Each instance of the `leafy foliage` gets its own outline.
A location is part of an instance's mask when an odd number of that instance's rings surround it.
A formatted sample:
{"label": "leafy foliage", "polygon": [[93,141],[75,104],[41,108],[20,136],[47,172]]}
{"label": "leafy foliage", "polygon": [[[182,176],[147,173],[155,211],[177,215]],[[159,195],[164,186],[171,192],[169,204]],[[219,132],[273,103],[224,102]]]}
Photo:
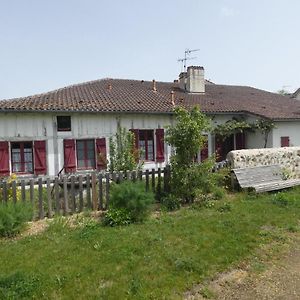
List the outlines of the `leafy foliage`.
{"label": "leafy foliage", "polygon": [[122,209],[118,208],[120,209],[111,209],[105,214],[105,218],[103,220],[103,225],[108,226],[114,227],[115,226],[123,226],[128,225],[131,223],[132,223],[130,214],[126,209]]}
{"label": "leafy foliage", "polygon": [[[12,182],[13,182],[17,180],[17,178],[16,174],[12,173],[7,179],[7,187],[8,185],[7,192],[7,201],[13,201],[13,193]],[[21,200],[21,192],[20,188],[17,188],[16,191],[16,199],[17,201]],[[0,190],[0,202],[2,199],[3,195],[3,191],[1,188]]]}
{"label": "leafy foliage", "polygon": [[175,196],[176,195],[170,194],[161,199],[161,204],[162,208],[168,211],[172,211],[176,210],[180,208],[180,199]]}
{"label": "leafy foliage", "polygon": [[21,231],[24,227],[26,222],[31,220],[33,216],[33,210],[31,205],[27,203],[18,202],[15,204],[11,202],[6,203],[8,204],[0,204],[0,237],[9,237],[14,236]]}
{"label": "leafy foliage", "polygon": [[176,116],[176,126],[168,128],[166,140],[176,149],[176,153],[171,157],[172,177],[172,193],[177,197],[188,203],[193,202],[198,193],[209,193],[216,183],[216,175],[211,172],[214,163],[214,159],[208,159],[200,164],[196,163],[194,159],[206,140],[202,133],[210,130],[210,120],[200,111],[198,107],[194,107],[190,112],[181,108],[176,108],[175,112]]}
{"label": "leafy foliage", "polygon": [[176,154],[172,156],[173,163],[182,166],[191,166],[194,162],[194,158],[201,148],[205,142],[206,138],[202,133],[210,130],[210,120],[200,111],[198,107],[194,107],[190,112],[182,108],[179,107],[175,109],[176,121],[176,125],[173,127],[168,127],[167,132],[166,140],[168,143],[176,148]]}
{"label": "leafy foliage", "polygon": [[268,119],[258,119],[256,123],[254,127],[254,128],[262,133],[264,137],[264,148],[266,148],[270,131],[277,126],[275,126],[274,122]]}
{"label": "leafy foliage", "polygon": [[154,194],[151,192],[146,192],[143,183],[135,183],[126,181],[122,183],[114,185],[111,190],[110,207],[111,207],[108,212],[107,219],[104,223],[110,226],[110,219],[114,225],[117,225],[123,223],[127,224],[137,222],[143,222],[147,217],[150,212],[151,205],[154,203]]}
{"label": "leafy foliage", "polygon": [[122,128],[118,122],[117,131],[115,136],[110,138],[109,140],[110,154],[110,158],[109,169],[111,172],[116,171],[123,171],[140,169],[141,165],[138,164],[139,153],[134,150],[134,137],[133,133],[129,131],[125,128]]}
{"label": "leafy foliage", "polygon": [[215,127],[213,131],[216,134],[220,136],[225,140],[225,139],[233,134],[237,133],[241,133],[245,130],[251,130],[253,129],[253,125],[250,124],[244,120],[241,120],[233,119],[228,121],[223,124],[220,124]]}

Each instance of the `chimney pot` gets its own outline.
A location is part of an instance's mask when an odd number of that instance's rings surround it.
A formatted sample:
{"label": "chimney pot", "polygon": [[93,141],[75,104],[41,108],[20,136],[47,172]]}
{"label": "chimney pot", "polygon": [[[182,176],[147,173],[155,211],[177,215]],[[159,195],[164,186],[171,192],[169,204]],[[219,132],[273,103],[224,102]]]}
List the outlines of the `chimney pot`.
{"label": "chimney pot", "polygon": [[172,90],[170,94],[171,96],[171,103],[174,107],[175,105],[175,94],[173,90]]}
{"label": "chimney pot", "polygon": [[157,91],[156,84],[156,82],[154,78],[152,81],[152,89],[155,93]]}

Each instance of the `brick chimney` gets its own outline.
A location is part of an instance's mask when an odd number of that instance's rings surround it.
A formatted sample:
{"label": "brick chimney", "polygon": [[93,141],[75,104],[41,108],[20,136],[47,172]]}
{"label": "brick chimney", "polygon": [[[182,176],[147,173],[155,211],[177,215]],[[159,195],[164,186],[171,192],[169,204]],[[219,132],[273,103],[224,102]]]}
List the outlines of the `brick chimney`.
{"label": "brick chimney", "polygon": [[179,76],[179,85],[180,89],[184,90],[190,93],[205,93],[205,85],[204,72],[204,68],[200,66],[190,66],[187,68],[187,72],[181,72]]}

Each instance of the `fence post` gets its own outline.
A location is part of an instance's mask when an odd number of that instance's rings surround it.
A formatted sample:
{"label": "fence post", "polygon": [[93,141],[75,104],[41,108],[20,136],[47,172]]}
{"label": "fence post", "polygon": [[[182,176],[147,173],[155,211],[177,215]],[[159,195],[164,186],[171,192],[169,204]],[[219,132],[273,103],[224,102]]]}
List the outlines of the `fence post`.
{"label": "fence post", "polygon": [[16,190],[17,190],[16,186],[16,182],[15,180],[11,183],[12,185],[12,192],[13,202],[15,205],[17,201],[17,197]]}
{"label": "fence post", "polygon": [[30,179],[30,200],[32,204],[33,206],[34,204],[34,180],[32,179]]}
{"label": "fence post", "polygon": [[159,201],[160,201],[161,197],[161,168],[158,168],[158,176],[157,185],[157,189],[156,194]]}
{"label": "fence post", "polygon": [[3,189],[2,187],[3,191],[2,189],[3,195],[3,202],[6,203],[7,203],[8,199],[7,198],[7,181],[3,181],[2,183]]}
{"label": "fence post", "polygon": [[156,191],[155,186],[155,170],[156,169],[152,168],[151,173],[152,192],[155,193],[155,189]]}
{"label": "fence post", "polygon": [[55,177],[55,209],[57,214],[60,214],[60,205],[59,190],[59,181],[58,177]]}
{"label": "fence post", "polygon": [[63,209],[64,215],[67,215],[69,211],[68,206],[68,197],[67,182],[67,178],[65,175],[63,178],[63,191],[64,195],[63,199],[64,201],[64,205]]}
{"label": "fence post", "polygon": [[106,180],[106,202],[105,209],[107,210],[109,207],[109,196],[110,182],[109,183],[110,178],[110,174],[108,173],[107,172],[105,176]]}
{"label": "fence post", "polygon": [[83,179],[82,175],[79,175],[79,211],[81,212],[83,209],[84,204],[83,203]]}
{"label": "fence post", "polygon": [[47,212],[48,218],[50,218],[52,217],[52,205],[51,190],[51,185],[50,178],[47,178],[47,196],[48,210],[48,214]]}
{"label": "fence post", "polygon": [[92,198],[93,210],[97,210],[97,196],[96,181],[96,175],[94,171],[92,174]]}
{"label": "fence post", "polygon": [[91,196],[90,181],[90,176],[88,173],[86,176],[86,194],[87,204],[88,208],[92,209]]}
{"label": "fence post", "polygon": [[136,182],[136,171],[134,171],[136,170],[132,171],[132,181],[135,182]]}
{"label": "fence post", "polygon": [[25,180],[23,178],[21,181],[21,197],[23,202],[27,201],[26,200],[25,184]]}
{"label": "fence post", "polygon": [[150,170],[146,169],[146,191],[149,191],[149,171]]}
{"label": "fence post", "polygon": [[44,218],[44,214],[43,199],[43,183],[42,178],[39,178],[38,181],[38,195],[39,211],[39,219],[43,219]]}
{"label": "fence post", "polygon": [[99,186],[98,185],[99,193],[99,209],[102,210],[103,210],[103,185],[102,178],[103,178],[102,174],[99,174],[98,178],[98,182]]}
{"label": "fence post", "polygon": [[71,205],[72,203],[71,207],[72,213],[75,213],[76,209],[75,193],[75,177],[73,174],[71,177]]}

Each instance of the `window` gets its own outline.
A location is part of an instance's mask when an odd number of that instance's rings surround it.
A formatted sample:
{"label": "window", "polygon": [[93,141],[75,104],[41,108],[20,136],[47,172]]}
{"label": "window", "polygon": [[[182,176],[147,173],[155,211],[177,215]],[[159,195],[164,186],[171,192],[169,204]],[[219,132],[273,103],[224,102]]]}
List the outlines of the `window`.
{"label": "window", "polygon": [[77,140],[76,142],[77,162],[77,168],[80,169],[84,169],[95,168],[95,143],[93,139],[91,140]]}
{"label": "window", "polygon": [[57,116],[57,131],[71,131],[71,116]]}
{"label": "window", "polygon": [[140,158],[143,160],[153,161],[154,159],[154,137],[153,130],[139,130],[139,140]]}
{"label": "window", "polygon": [[11,143],[11,151],[12,171],[14,173],[33,173],[33,151],[32,142],[15,142]]}

